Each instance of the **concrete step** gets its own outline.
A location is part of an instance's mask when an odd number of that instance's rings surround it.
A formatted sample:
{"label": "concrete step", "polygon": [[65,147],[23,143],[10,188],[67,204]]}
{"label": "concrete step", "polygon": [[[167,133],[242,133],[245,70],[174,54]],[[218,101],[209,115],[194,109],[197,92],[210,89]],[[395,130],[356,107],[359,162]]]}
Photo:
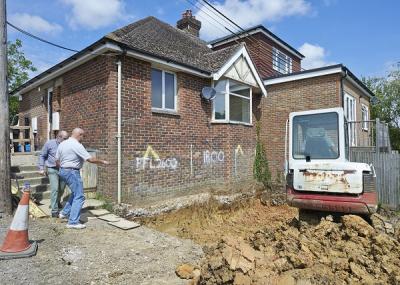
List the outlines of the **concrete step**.
{"label": "concrete step", "polygon": [[35,178],[44,177],[40,175],[38,171],[23,171],[25,172],[21,172],[17,173],[18,176],[22,176],[25,178],[23,179],[30,178]]}
{"label": "concrete step", "polygon": [[35,165],[23,165],[19,166],[11,166],[11,172],[15,173],[28,172],[38,171],[38,167]]}
{"label": "concrete step", "polygon": [[[82,208],[83,210],[87,209],[85,210],[99,209],[103,207],[104,203],[104,201],[102,201],[95,199],[88,198],[87,195],[85,195],[86,199],[84,204]],[[50,198],[46,198],[46,199],[41,200],[38,206],[39,206],[39,208],[43,210],[46,214],[50,216],[51,215],[50,202]],[[65,205],[65,201],[61,204]]]}
{"label": "concrete step", "polygon": [[[28,178],[24,177],[24,179],[19,179],[18,181],[21,188],[27,181],[31,186],[36,185],[42,185],[49,184],[49,179],[48,177],[38,176],[40,177],[36,177]],[[14,185],[16,185],[15,179],[12,183]]]}
{"label": "concrete step", "polygon": [[[34,200],[42,202],[41,201],[46,199],[50,199],[51,194],[50,187],[49,187],[47,191],[41,192],[32,193],[32,196],[36,199]],[[96,192],[90,191],[89,192],[85,192],[84,194],[87,200],[88,199],[94,199],[98,196],[96,196]],[[68,186],[65,190],[63,197],[63,200],[70,192]]]}

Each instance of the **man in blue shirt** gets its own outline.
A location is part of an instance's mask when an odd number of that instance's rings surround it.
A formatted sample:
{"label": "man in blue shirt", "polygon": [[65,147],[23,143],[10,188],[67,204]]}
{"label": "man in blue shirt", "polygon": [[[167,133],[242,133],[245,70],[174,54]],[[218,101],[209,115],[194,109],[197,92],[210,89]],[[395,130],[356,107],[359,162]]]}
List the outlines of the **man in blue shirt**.
{"label": "man in blue shirt", "polygon": [[60,199],[65,189],[65,183],[60,179],[59,174],[59,170],[56,164],[56,154],[58,147],[60,143],[68,138],[68,133],[65,131],[59,131],[57,138],[49,140],[46,142],[39,156],[39,173],[43,176],[48,175],[50,183],[51,195],[51,209],[52,217],[58,217],[59,211],[59,205]]}

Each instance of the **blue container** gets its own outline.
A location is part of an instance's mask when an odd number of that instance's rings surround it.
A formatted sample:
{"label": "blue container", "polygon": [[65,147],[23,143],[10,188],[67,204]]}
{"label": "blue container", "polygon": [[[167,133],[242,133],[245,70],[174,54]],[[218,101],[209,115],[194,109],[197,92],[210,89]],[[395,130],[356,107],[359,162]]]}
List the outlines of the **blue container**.
{"label": "blue container", "polygon": [[31,146],[28,142],[26,145],[25,143],[25,152],[30,152],[31,150]]}
{"label": "blue container", "polygon": [[22,152],[22,145],[20,144],[18,144],[17,148],[17,152]]}

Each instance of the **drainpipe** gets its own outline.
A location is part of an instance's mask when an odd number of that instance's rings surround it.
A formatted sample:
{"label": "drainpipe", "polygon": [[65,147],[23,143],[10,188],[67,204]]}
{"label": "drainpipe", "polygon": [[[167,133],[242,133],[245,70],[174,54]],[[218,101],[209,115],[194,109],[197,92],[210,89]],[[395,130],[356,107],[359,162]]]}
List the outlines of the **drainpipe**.
{"label": "drainpipe", "polygon": [[116,62],[117,66],[117,111],[117,164],[117,192],[118,197],[117,199],[119,205],[121,202],[121,77],[122,79],[121,72],[121,61],[119,60]]}
{"label": "drainpipe", "polygon": [[344,72],[342,72],[342,76],[340,80],[340,84],[341,100],[342,107],[344,108],[344,93],[343,80],[347,77],[348,73],[347,69],[345,68]]}
{"label": "drainpipe", "polygon": [[[348,73],[347,69],[345,68],[340,80],[340,89],[341,103],[343,110],[344,111],[345,111],[344,108],[344,86],[343,82],[346,77],[347,77]],[[348,143],[348,151],[347,155],[349,160],[351,161],[350,153],[350,140]]]}

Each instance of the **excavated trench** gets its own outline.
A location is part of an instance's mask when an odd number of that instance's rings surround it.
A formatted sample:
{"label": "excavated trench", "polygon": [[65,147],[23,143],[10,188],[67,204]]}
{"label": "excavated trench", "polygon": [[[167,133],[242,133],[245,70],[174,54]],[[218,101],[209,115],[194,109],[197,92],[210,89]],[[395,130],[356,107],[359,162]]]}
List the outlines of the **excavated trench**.
{"label": "excavated trench", "polygon": [[368,222],[361,217],[354,215],[330,215],[326,213],[299,215],[298,210],[285,205],[285,195],[263,193],[261,196],[237,200],[229,204],[222,204],[211,198],[207,203],[193,205],[187,208],[149,218],[143,218],[141,222],[152,228],[183,238],[190,239],[203,246],[205,254],[199,263],[188,267],[202,273],[189,276],[191,284],[319,284],[400,284],[400,217],[396,214],[373,215]]}

